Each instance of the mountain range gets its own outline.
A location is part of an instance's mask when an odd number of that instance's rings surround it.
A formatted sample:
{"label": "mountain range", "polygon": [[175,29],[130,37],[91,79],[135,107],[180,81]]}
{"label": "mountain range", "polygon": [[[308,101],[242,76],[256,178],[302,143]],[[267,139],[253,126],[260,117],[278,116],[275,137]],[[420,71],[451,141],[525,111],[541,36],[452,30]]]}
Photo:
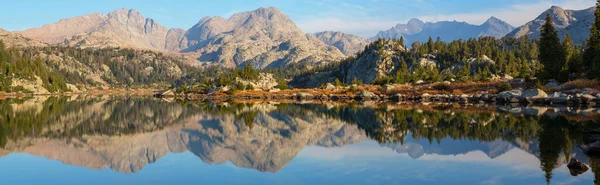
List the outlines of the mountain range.
{"label": "mountain range", "polygon": [[[187,59],[198,65],[211,65],[216,64],[227,67],[235,67],[250,64],[260,68],[273,68],[295,63],[321,64],[339,60],[347,56],[354,55],[370,42],[379,38],[397,38],[404,37],[407,45],[415,41],[425,42],[431,37],[439,37],[444,41],[491,36],[498,38],[506,36],[519,38],[527,35],[533,38],[539,37],[539,29],[544,20],[545,12],[531,22],[517,28],[495,17],[489,18],[485,23],[478,25],[455,21],[425,22],[415,18],[404,24],[399,24],[388,30],[381,31],[374,37],[367,39],[347,33],[328,31],[316,33],[305,33],[287,16],[277,8],[271,7],[235,14],[227,19],[220,17],[204,17],[196,24],[187,30],[176,28],[170,29],[132,9],[120,9],[107,14],[93,13],[76,17],[63,19],[58,22],[22,31],[9,32],[5,31],[0,32],[2,39],[18,46],[36,45],[41,46],[46,44],[88,48],[132,48],[172,53],[180,53]],[[576,43],[582,44],[589,34],[589,29],[593,20],[594,7],[583,10],[565,10],[554,5],[547,11],[552,14],[557,28],[562,37],[568,32]]]}
{"label": "mountain range", "polygon": [[407,24],[399,24],[389,30],[381,31],[374,37],[369,40],[375,40],[379,38],[385,38],[387,39],[405,37],[405,43],[411,43],[416,41],[425,42],[431,37],[435,38],[437,37],[446,42],[461,39],[476,38],[482,36],[492,36],[498,38],[504,37],[508,33],[514,29],[514,27],[507,23],[495,17],[491,17],[484,23],[480,25],[474,25],[464,22],[451,21],[431,22],[424,22],[418,19],[411,19]]}
{"label": "mountain range", "polygon": [[215,63],[230,67],[251,63],[259,68],[276,67],[298,62],[310,62],[315,63],[338,60],[345,56],[336,48],[325,44],[313,35],[302,32],[291,19],[276,8],[271,7],[235,14],[228,19],[220,17],[205,17],[187,31],[179,28],[168,29],[152,19],[145,17],[134,9],[121,9],[106,14],[94,13],[61,20],[56,23],[45,25],[41,27],[17,32],[25,37],[51,44],[56,44],[84,48],[97,48],[118,47],[133,48],[166,52],[182,52],[202,63]]}
{"label": "mountain range", "polygon": [[539,38],[540,34],[540,30],[545,21],[546,14],[549,13],[553,19],[554,25],[558,32],[560,37],[563,38],[568,32],[574,43],[583,44],[590,34],[590,29],[594,20],[594,15],[595,7],[582,10],[566,10],[558,6],[554,6],[542,13],[535,19],[507,34],[507,37],[514,37],[519,38],[524,36],[528,36],[531,38]]}

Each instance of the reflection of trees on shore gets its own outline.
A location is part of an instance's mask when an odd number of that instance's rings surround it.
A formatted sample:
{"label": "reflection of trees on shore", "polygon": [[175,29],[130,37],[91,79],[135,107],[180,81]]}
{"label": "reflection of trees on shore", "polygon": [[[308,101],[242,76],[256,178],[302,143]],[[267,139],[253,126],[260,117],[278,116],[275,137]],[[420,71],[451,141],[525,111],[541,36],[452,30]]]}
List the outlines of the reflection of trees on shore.
{"label": "reflection of trees on shore", "polygon": [[[369,137],[381,143],[393,143],[398,142],[403,143],[407,135],[411,135],[415,140],[426,139],[431,143],[435,142],[439,143],[442,139],[451,138],[455,140],[472,140],[484,142],[491,142],[499,139],[510,142],[523,141],[539,141],[539,151],[529,151],[539,156],[541,169],[545,172],[547,183],[551,181],[553,170],[568,162],[574,150],[580,150],[573,147],[583,143],[583,131],[597,127],[595,121],[579,121],[582,119],[567,119],[578,117],[549,115],[533,116],[515,115],[503,112],[497,112],[465,111],[448,109],[444,107],[436,108],[432,110],[408,109],[391,110],[384,108],[361,108],[350,106],[340,106],[333,108],[315,105],[298,105],[304,109],[334,116],[352,124],[356,124],[367,133]],[[600,178],[600,166],[600,159],[591,158],[590,162],[596,178]]]}
{"label": "reflection of trees on shore", "polygon": [[153,131],[161,129],[168,124],[176,123],[194,112],[181,105],[173,103],[169,104],[156,99],[128,97],[115,97],[107,99],[95,97],[71,100],[67,97],[49,97],[42,102],[28,104],[29,99],[11,99],[0,101],[0,148],[5,146],[9,140],[14,141],[24,137],[37,137],[56,138],[79,137],[83,135],[119,135]]}
{"label": "reflection of trees on shore", "polygon": [[[510,113],[492,110],[476,111],[442,106],[430,108],[392,107],[361,107],[354,105],[331,106],[322,105],[275,104],[266,106],[259,104],[238,104],[234,103],[214,104],[203,102],[185,102],[169,103],[155,99],[126,97],[114,97],[109,99],[97,98],[83,98],[72,100],[66,97],[51,97],[38,104],[28,107],[23,106],[30,100],[26,99],[20,100],[12,99],[0,101],[0,148],[11,142],[25,137],[66,138],[87,135],[103,135],[114,136],[149,132],[160,130],[169,125],[180,123],[186,118],[202,113],[217,118],[228,117],[235,121],[236,129],[249,130],[259,128],[268,121],[279,121],[286,124],[287,130],[277,130],[271,131],[275,136],[287,135],[299,128],[290,121],[294,119],[301,119],[310,124],[313,117],[319,116],[333,120],[339,120],[356,126],[365,132],[367,136],[383,144],[404,143],[409,137],[431,143],[440,143],[445,139],[487,142],[502,140],[511,143],[534,143],[534,148],[527,151],[539,157],[541,170],[545,172],[547,182],[551,181],[554,169],[569,161],[574,147],[583,142],[583,131],[595,127],[595,121],[583,121],[573,116],[561,116],[556,114],[536,116],[515,115]],[[597,179],[600,178],[600,159],[591,157],[589,163]],[[199,143],[211,147],[219,140],[215,138],[215,142]],[[224,148],[232,147],[223,143]],[[264,120],[267,114],[270,120]],[[232,136],[239,136],[233,131]]]}

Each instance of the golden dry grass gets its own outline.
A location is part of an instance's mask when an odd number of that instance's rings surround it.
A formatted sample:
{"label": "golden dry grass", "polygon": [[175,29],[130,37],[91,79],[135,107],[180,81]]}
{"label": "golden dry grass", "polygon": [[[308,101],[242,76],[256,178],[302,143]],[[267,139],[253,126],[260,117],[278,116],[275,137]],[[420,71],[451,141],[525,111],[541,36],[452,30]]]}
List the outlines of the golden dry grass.
{"label": "golden dry grass", "polygon": [[566,83],[565,83],[563,88],[566,90],[575,89],[582,89],[587,88],[596,89],[600,89],[600,82],[597,80],[581,79],[577,79],[579,80],[570,81]]}

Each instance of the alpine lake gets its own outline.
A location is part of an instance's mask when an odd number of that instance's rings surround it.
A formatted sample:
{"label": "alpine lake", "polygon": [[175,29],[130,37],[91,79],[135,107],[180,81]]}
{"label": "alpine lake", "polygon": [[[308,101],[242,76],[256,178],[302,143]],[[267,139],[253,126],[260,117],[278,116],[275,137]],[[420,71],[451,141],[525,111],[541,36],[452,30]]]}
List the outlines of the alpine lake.
{"label": "alpine lake", "polygon": [[[146,96],[108,96],[75,95],[71,96],[43,96],[0,99],[0,184],[20,185],[55,184],[65,185],[176,184],[326,184],[330,185],[373,184],[508,184],[594,184],[600,177],[600,157],[588,155],[580,149],[588,131],[600,128],[600,109],[587,107],[537,107],[522,105],[474,105],[374,102],[349,104],[310,102],[281,103],[273,102],[215,102],[162,99]],[[566,165],[574,158],[589,167],[586,171],[569,169]]]}

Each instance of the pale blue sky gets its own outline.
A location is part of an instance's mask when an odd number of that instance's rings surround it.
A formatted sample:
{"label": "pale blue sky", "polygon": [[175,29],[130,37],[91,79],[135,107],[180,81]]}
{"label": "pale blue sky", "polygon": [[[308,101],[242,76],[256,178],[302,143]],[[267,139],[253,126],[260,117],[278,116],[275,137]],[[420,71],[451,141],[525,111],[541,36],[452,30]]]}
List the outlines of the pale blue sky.
{"label": "pale blue sky", "polygon": [[398,23],[403,23],[414,17],[420,18],[426,21],[453,20],[465,21],[475,24],[480,24],[491,16],[496,16],[516,26],[520,25],[534,18],[552,5],[557,5],[570,9],[582,9],[594,6],[595,0],[169,0],[97,0],[93,1],[69,0],[29,0],[25,1],[1,0],[3,6],[0,16],[0,28],[8,30],[22,30],[55,22],[61,19],[96,12],[105,13],[122,8],[136,9],[146,17],[154,19],[166,27],[188,29],[205,16],[222,16],[227,18],[235,12],[247,11],[262,7],[274,6],[280,9],[294,20],[304,32],[313,32],[329,30],[347,32],[367,37],[373,36],[380,30],[387,29]]}

